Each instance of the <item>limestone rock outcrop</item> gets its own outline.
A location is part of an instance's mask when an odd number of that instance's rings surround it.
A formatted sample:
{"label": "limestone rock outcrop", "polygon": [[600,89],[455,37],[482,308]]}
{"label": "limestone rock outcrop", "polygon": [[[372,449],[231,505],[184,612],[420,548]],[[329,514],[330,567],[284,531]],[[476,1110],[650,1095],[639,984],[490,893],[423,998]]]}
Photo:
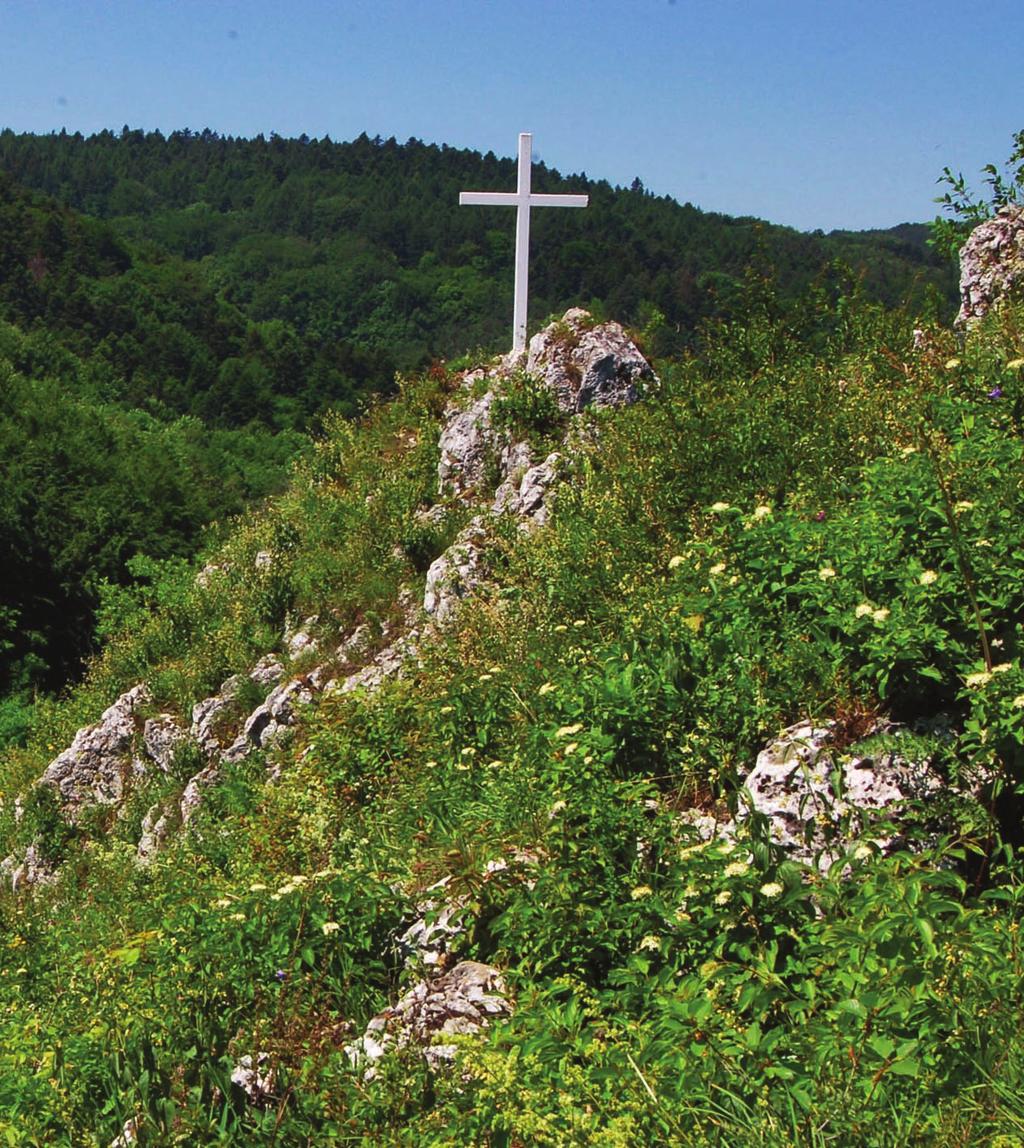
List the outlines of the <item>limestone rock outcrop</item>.
{"label": "limestone rock outcrop", "polygon": [[656,383],[656,377],[649,363],[617,322],[595,324],[588,312],[578,308],[568,310],[560,323],[553,324],[533,336],[528,345],[525,366],[526,373],[543,379],[556,396],[559,407],[564,413],[579,413],[589,406],[602,407],[625,405],[637,401],[643,385]]}
{"label": "limestone rock outcrop", "polygon": [[480,1033],[492,1020],[510,1015],[512,1008],[502,975],[496,967],[472,961],[463,961],[439,977],[418,982],[395,1006],[385,1009],[370,1021],[363,1036],[345,1048],[353,1064],[364,1069],[364,1078],[373,1078],[375,1063],[389,1051],[412,1045],[419,1046],[431,1067],[441,1067],[455,1058],[456,1045],[437,1041],[439,1037]]}
{"label": "limestone rock outcrop", "polygon": [[997,214],[974,229],[960,252],[960,287],[961,305],[956,321],[957,325],[969,327],[980,321],[1002,298],[1024,291],[1024,204],[1006,204]]}
{"label": "limestone rock outcrop", "polygon": [[103,712],[99,721],[78,731],[69,747],[51,761],[40,781],[57,789],[62,804],[73,813],[86,804],[110,805],[122,801],[132,769],[132,751],[139,732],[138,709],[151,699],[146,685],[137,685],[123,694]]}
{"label": "limestone rock outcrop", "polygon": [[895,847],[898,841],[889,833],[872,831],[873,824],[895,816],[906,803],[931,798],[945,786],[928,762],[909,759],[898,753],[899,727],[879,725],[876,733],[889,735],[881,748],[873,749],[869,740],[840,752],[835,747],[834,727],[802,722],[787,729],[758,755],[754,767],[745,778],[744,786],[750,798],[749,808],[741,812],[740,821],[756,811],[768,818],[773,839],[797,859],[810,863],[816,858],[825,869],[857,840],[867,835],[882,852]]}

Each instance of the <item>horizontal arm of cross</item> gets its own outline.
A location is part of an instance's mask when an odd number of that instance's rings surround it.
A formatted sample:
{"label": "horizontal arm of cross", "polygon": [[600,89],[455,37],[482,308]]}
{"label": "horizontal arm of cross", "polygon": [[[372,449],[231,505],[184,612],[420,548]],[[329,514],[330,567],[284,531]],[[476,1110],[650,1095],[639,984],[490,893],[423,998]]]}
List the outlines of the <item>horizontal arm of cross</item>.
{"label": "horizontal arm of cross", "polygon": [[[515,193],[487,192],[460,192],[459,205],[518,206],[524,202],[524,198]],[[586,207],[588,203],[588,195],[548,194],[530,194],[527,201],[530,207]]]}

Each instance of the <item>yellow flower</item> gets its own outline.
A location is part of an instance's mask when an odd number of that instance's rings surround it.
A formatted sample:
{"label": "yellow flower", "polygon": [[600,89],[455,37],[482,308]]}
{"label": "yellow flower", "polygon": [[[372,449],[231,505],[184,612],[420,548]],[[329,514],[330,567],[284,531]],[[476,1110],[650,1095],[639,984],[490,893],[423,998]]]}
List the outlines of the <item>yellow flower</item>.
{"label": "yellow flower", "polygon": [[925,569],[919,576],[918,580],[920,584],[925,586],[933,584],[938,578],[938,574],[935,570],[929,569]]}
{"label": "yellow flower", "polygon": [[681,555],[678,554],[669,559],[668,566],[669,569],[675,569],[684,564],[685,558]]}
{"label": "yellow flower", "polygon": [[710,508],[711,512],[718,514],[723,513],[731,508],[729,503],[722,501],[716,501]]}
{"label": "yellow flower", "polygon": [[855,616],[859,618],[871,615],[874,613],[874,607],[868,603],[860,603],[855,610]]}
{"label": "yellow flower", "polygon": [[330,935],[339,931],[340,927],[339,923],[332,921],[326,921],[321,927],[323,935]]}
{"label": "yellow flower", "polygon": [[660,947],[660,938],[656,935],[645,935],[642,939],[638,946],[638,950],[659,951]]}
{"label": "yellow flower", "polygon": [[637,900],[649,897],[653,895],[653,891],[651,887],[647,885],[640,885],[632,888],[630,895],[632,900]]}
{"label": "yellow flower", "polygon": [[250,885],[249,888],[249,892],[258,892],[267,890],[267,885],[261,882],[257,882]]}
{"label": "yellow flower", "polygon": [[556,687],[552,682],[546,682],[538,689],[538,695],[543,696],[550,692],[554,691]]}
{"label": "yellow flower", "polygon": [[559,624],[554,627],[553,630],[556,633],[562,633],[568,631],[568,626],[564,624]]}
{"label": "yellow flower", "polygon": [[572,742],[567,744],[564,748],[564,752],[566,755],[570,755],[575,752],[578,748],[578,742]]}
{"label": "yellow flower", "polygon": [[979,688],[988,684],[992,679],[992,673],[985,671],[969,674],[965,678],[965,685],[969,688]]}
{"label": "yellow flower", "polygon": [[714,576],[720,575],[726,570],[726,565],[724,562],[720,562],[710,568],[709,573]]}
{"label": "yellow flower", "polygon": [[889,618],[891,611],[887,608],[880,608],[873,611],[872,616],[873,620],[878,623],[884,622]]}
{"label": "yellow flower", "polygon": [[475,756],[477,752],[476,748],[471,746],[466,746],[461,751],[461,756],[466,757],[470,757]]}
{"label": "yellow flower", "polygon": [[771,506],[763,504],[755,507],[752,516],[755,520],[761,520],[771,515],[773,511]]}
{"label": "yellow flower", "polygon": [[954,357],[946,361],[945,366],[946,369],[951,370],[956,368],[960,366],[961,362],[959,358]]}
{"label": "yellow flower", "polygon": [[1013,669],[1012,663],[1002,663],[997,665],[992,666],[991,671],[992,674],[1004,673]]}
{"label": "yellow flower", "polygon": [[836,571],[830,566],[824,566],[818,572],[818,576],[822,581],[826,581],[836,577]]}
{"label": "yellow flower", "polygon": [[455,707],[451,705],[447,705],[440,707],[439,712],[442,715],[446,715],[450,713],[454,712]]}
{"label": "yellow flower", "polygon": [[768,899],[772,899],[781,895],[784,891],[784,886],[777,882],[767,882],[760,887],[760,894]]}
{"label": "yellow flower", "polygon": [[555,736],[559,738],[571,736],[581,731],[583,727],[582,723],[575,723],[571,725],[560,727],[556,732]]}
{"label": "yellow flower", "polygon": [[1017,695],[1012,701],[1011,704],[1014,708],[1020,708],[1024,709],[1024,694]]}
{"label": "yellow flower", "polygon": [[744,876],[749,870],[749,865],[741,861],[736,861],[729,864],[725,867],[724,874],[727,878],[729,877]]}
{"label": "yellow flower", "polygon": [[974,508],[974,503],[967,500],[960,500],[955,503],[954,507],[954,511],[959,514],[970,510]]}
{"label": "yellow flower", "polygon": [[727,904],[732,898],[732,893],[728,890],[724,890],[719,892],[714,899],[716,905],[723,906]]}
{"label": "yellow flower", "polygon": [[1015,358],[1006,364],[1008,370],[1014,370],[1024,368],[1024,358]]}

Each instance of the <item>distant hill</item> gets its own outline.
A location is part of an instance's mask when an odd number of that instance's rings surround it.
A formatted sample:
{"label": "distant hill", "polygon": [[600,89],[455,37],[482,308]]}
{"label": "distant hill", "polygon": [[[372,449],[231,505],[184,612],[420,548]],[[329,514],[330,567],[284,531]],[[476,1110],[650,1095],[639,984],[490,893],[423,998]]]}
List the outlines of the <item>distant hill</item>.
{"label": "distant hill", "polygon": [[[28,187],[50,194],[74,210],[109,221],[120,239],[197,264],[202,285],[255,323],[284,323],[325,376],[340,371],[358,391],[388,388],[394,369],[410,369],[479,345],[500,349],[507,338],[512,284],[513,226],[505,209],[459,209],[458,191],[514,187],[515,161],[462,149],[362,136],[350,142],[272,136],[245,140],[204,132],[145,133],[124,128],[121,133],[29,135],[0,132],[0,168]],[[890,306],[950,308],[956,295],[952,269],[924,246],[925,226],[909,224],[884,232],[803,233],[750,218],[730,218],[648,193],[638,181],[628,190],[579,175],[564,176],[536,163],[533,182],[539,191],[587,192],[591,204],[586,212],[537,211],[533,224],[535,256],[531,269],[531,321],[577,304],[640,327],[661,315],[661,352],[671,354],[694,345],[705,320],[743,315],[751,276],[769,279],[781,300],[793,300],[815,282],[836,283],[836,260],[845,264],[868,297]],[[214,416],[233,418],[230,379],[207,405]],[[296,401],[307,411],[318,403],[304,391]]]}

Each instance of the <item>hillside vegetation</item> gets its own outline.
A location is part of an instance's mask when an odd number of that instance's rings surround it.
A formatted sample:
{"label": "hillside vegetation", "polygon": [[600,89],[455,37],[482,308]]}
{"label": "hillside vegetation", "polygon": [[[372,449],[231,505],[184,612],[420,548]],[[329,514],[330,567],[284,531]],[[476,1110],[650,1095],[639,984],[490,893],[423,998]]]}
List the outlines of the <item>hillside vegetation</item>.
{"label": "hillside vegetation", "polygon": [[[142,1143],[673,1144],[1017,1144],[1021,1138],[1019,774],[1024,734],[1021,415],[1024,408],[1024,314],[1007,308],[961,347],[938,326],[917,351],[903,322],[873,305],[821,304],[810,345],[762,306],[715,330],[702,355],[668,367],[641,403],[615,413],[585,415],[548,525],[525,534],[500,519],[490,555],[496,580],[376,691],[322,695],[276,747],[228,765],[190,822],[145,866],[134,855],[144,812],[179,796],[195,758],[140,780],[117,817],[108,806],[70,820],[33,781],[77,727],[141,679],[152,688],[151,713],[180,714],[281,643],[300,618],[326,643],[361,622],[380,635],[473,507],[452,501],[443,520],[416,513],[437,503],[438,416],[462,391],[458,375],[439,369],[401,379],[399,394],[354,424],[334,419],[286,493],[240,521],[202,577],[177,562],[152,565],[148,590],[109,596],[103,625],[113,637],[70,701],[41,709],[29,746],[4,758],[2,835],[15,856],[29,844],[60,873],[55,883],[4,894],[0,909],[6,954],[0,974],[0,1126],[11,1144],[110,1143],[129,1120]],[[852,745],[884,714],[914,727],[911,751],[948,781],[947,795],[899,814],[902,848],[883,856],[877,825],[824,871],[788,860],[755,817],[729,842],[702,839],[685,810],[725,813],[758,749],[797,718],[833,721]],[[372,1017],[422,975],[395,941],[441,878],[464,918],[446,957],[500,967],[516,1007],[482,1035],[461,1038],[457,1068],[431,1070],[413,1045],[384,1057],[371,1080],[346,1051]],[[503,416],[550,444],[566,427],[526,389]],[[255,1100],[230,1078],[246,1056],[264,1075]],[[987,810],[954,787],[987,776]]]}
{"label": "hillside vegetation", "polygon": [[[23,737],[26,705],[37,691],[53,693],[80,676],[84,659],[97,650],[97,613],[102,585],[142,585],[146,558],[193,557],[206,529],[284,486],[288,464],[323,411],[355,417],[375,395],[392,392],[396,370],[414,371],[474,347],[501,348],[508,338],[514,229],[508,211],[458,209],[461,188],[513,186],[514,161],[467,151],[364,137],[351,141],[224,138],[210,132],[145,133],[126,130],[116,135],[0,135],[0,432],[9,466],[0,519],[0,552],[7,588],[0,606],[0,745]],[[822,236],[706,213],[636,187],[621,190],[581,175],[568,178],[536,164],[538,188],[589,192],[587,212],[537,212],[532,290],[533,320],[576,303],[647,330],[650,352],[662,357],[700,346],[706,323],[736,320],[766,285],[796,326],[809,335],[806,295],[831,302],[856,290],[870,299],[946,313],[954,296],[952,267],[929,250],[921,224],[881,233]]]}

